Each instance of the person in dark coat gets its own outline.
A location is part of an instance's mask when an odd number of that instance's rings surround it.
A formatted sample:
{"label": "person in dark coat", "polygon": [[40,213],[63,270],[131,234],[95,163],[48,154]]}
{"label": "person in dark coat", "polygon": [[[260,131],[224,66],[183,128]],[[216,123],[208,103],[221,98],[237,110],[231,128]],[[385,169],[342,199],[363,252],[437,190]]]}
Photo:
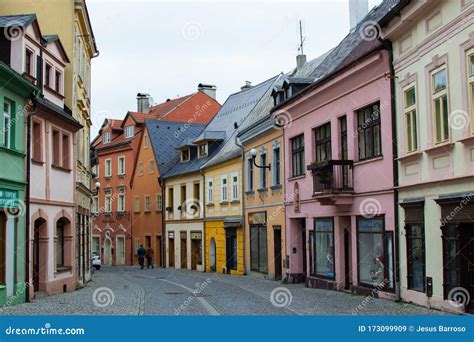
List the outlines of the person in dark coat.
{"label": "person in dark coat", "polygon": [[137,253],[139,264],[142,270],[144,267],[144,259],[146,255],[146,251],[143,246],[144,245],[140,245],[139,250],[138,248]]}
{"label": "person in dark coat", "polygon": [[151,246],[147,248],[146,253],[147,264],[147,268],[151,268],[150,267],[153,269],[154,268],[153,263],[153,259],[154,251],[152,247]]}

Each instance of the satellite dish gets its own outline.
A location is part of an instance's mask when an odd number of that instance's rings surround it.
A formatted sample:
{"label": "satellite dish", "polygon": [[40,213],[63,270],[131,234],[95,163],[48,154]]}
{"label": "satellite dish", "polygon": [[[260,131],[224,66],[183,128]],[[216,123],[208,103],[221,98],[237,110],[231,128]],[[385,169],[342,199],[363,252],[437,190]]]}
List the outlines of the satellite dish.
{"label": "satellite dish", "polygon": [[149,103],[150,105],[154,105],[155,103],[153,97],[150,96],[149,99]]}

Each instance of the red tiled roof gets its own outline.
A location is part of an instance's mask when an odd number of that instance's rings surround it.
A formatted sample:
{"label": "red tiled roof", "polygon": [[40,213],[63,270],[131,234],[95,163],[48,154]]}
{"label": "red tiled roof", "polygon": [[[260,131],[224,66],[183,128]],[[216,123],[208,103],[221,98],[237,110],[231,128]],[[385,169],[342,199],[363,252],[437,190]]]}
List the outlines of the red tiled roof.
{"label": "red tiled roof", "polygon": [[165,115],[174,110],[185,102],[193,96],[193,94],[189,95],[170,100],[160,104],[152,106],[150,109],[150,113],[156,116],[156,118],[159,118]]}

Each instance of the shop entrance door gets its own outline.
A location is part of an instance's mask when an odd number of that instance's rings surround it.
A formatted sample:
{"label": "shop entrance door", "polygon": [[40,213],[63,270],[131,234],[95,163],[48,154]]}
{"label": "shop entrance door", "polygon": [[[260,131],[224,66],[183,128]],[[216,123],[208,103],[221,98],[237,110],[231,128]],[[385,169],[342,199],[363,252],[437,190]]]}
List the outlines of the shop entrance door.
{"label": "shop entrance door", "polygon": [[174,268],[175,266],[175,247],[174,240],[173,238],[169,238],[169,247],[168,245],[169,253],[169,266],[170,268]]}
{"label": "shop entrance door", "polygon": [[281,228],[279,227],[276,229],[274,229],[274,255],[275,261],[274,259],[275,271],[275,280],[281,280],[282,278],[282,262],[281,247],[282,243],[281,238]]}
{"label": "shop entrance door", "polygon": [[186,269],[187,267],[187,241],[186,232],[181,232],[180,254],[181,258],[181,267],[182,269]]}
{"label": "shop entrance door", "polygon": [[470,300],[466,304],[466,311],[470,312],[474,312],[474,224],[461,224],[459,227],[460,233],[459,244],[460,242],[459,255],[460,266],[459,269],[460,273],[461,287],[465,288],[469,292],[470,296],[469,295]]}

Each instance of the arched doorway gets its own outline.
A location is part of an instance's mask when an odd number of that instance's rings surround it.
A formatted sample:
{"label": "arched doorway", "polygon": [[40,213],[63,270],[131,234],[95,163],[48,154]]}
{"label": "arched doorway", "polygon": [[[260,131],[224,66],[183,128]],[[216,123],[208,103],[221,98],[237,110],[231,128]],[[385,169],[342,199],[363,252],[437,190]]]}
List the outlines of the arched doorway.
{"label": "arched doorway", "polygon": [[43,291],[47,289],[43,285],[47,278],[47,255],[48,247],[47,226],[47,222],[43,218],[39,218],[34,221],[33,242],[33,286],[35,292]]}
{"label": "arched doorway", "polygon": [[210,245],[210,268],[211,272],[215,272],[216,270],[216,243],[214,238],[211,238]]}
{"label": "arched doorway", "polygon": [[106,238],[104,242],[104,264],[110,266],[112,263],[112,244],[110,238]]}

